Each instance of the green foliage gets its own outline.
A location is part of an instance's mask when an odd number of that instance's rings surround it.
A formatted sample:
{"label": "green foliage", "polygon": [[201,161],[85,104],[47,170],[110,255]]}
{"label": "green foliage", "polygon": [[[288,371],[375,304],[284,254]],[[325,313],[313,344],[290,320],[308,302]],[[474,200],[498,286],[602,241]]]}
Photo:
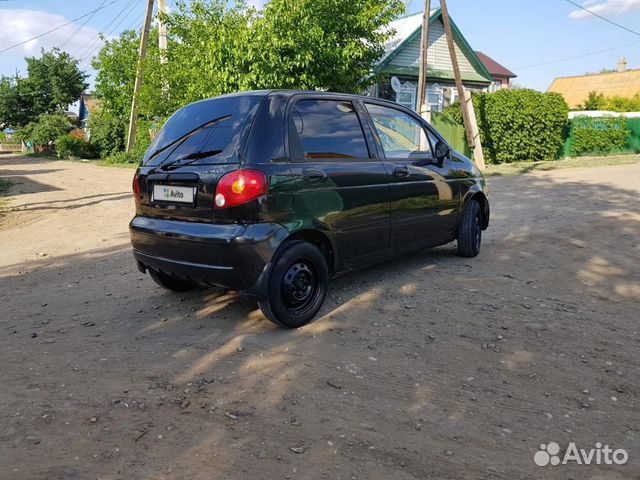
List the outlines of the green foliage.
{"label": "green foliage", "polygon": [[[164,18],[169,26],[168,64],[161,64],[156,29],[152,29],[147,56],[144,66],[144,83],[139,95],[138,118],[152,122],[167,117],[185,104],[205,98],[232,92],[257,89],[286,88],[317,89],[357,93],[377,80],[369,75],[384,52],[383,45],[393,32],[383,32],[385,26],[403,10],[403,2],[398,0],[271,0],[263,10],[257,10],[242,1],[230,2],[223,0],[176,1],[174,11]],[[128,120],[138,55],[139,34],[128,30],[115,39],[107,41],[92,63],[97,72],[95,94],[101,100],[103,114]],[[114,151],[100,142],[105,151]]]}
{"label": "green foliage", "polygon": [[140,164],[146,149],[146,147],[140,147],[137,143],[133,150],[129,152],[120,151],[113,154],[105,158],[105,163],[116,164]]}
{"label": "green foliage", "polygon": [[[68,119],[63,115],[41,115],[38,119],[32,126],[27,125],[25,129],[21,131],[21,137],[25,140],[30,140],[37,145],[45,145],[53,142],[70,131],[72,127]],[[23,133],[27,134],[29,136],[22,137]]]}
{"label": "green foliage", "polygon": [[584,104],[581,107],[583,110],[592,111],[602,110],[605,104],[605,99],[604,95],[595,91],[590,91],[588,97]]}
{"label": "green foliage", "polygon": [[394,0],[298,0],[294,2],[287,0],[273,0],[268,3],[262,15],[253,28],[254,33],[251,44],[249,77],[253,88],[285,88],[318,89],[342,92],[360,92],[377,80],[369,75],[384,53],[384,44],[390,36],[386,25],[404,11],[402,2]]}
{"label": "green foliage", "polygon": [[69,104],[77,100],[87,86],[85,80],[87,75],[78,68],[78,61],[66,53],[56,48],[48,52],[43,49],[40,57],[26,57],[27,69],[27,78],[16,78],[3,76],[0,80],[0,121],[12,126],[20,126],[36,120],[39,115],[63,112]]}
{"label": "green foliage", "polygon": [[599,110],[603,111],[624,112],[640,112],[640,92],[631,98],[618,96],[606,97],[601,93],[594,91],[589,92],[587,100],[578,108],[581,110],[595,111]]}
{"label": "green foliage", "polygon": [[60,136],[56,141],[56,150],[58,158],[67,158],[71,157],[80,158],[97,158],[98,154],[97,150],[94,145],[82,139],[69,135]]}
{"label": "green foliage", "polygon": [[631,98],[620,97],[618,96],[611,97],[606,99],[605,106],[603,110],[618,112],[640,112],[640,92]]}
{"label": "green foliage", "polygon": [[585,117],[576,117],[571,124],[570,137],[573,139],[570,151],[571,156],[594,155],[598,155],[614,153],[619,153],[627,148],[630,131],[627,125],[626,120],[622,117],[601,117],[597,118]]}
{"label": "green foliage", "polygon": [[17,128],[14,134],[14,138],[20,142],[25,142],[31,139],[32,137],[33,130],[37,122],[31,122]]}
{"label": "green foliage", "polygon": [[90,142],[94,145],[100,156],[106,157],[124,149],[125,146],[127,125],[125,117],[115,115],[112,111],[102,108],[93,110],[90,114],[88,125],[90,133]]}
{"label": "green foliage", "polygon": [[[542,93],[527,89],[505,89],[492,93],[474,94],[472,98],[487,163],[499,163],[529,160],[552,160],[556,158],[564,142],[568,111],[568,107],[561,95],[553,93]],[[459,102],[445,109],[445,113],[462,125],[462,116]]]}
{"label": "green foliage", "polygon": [[[97,56],[93,59],[92,66],[97,72],[95,83],[95,96],[100,99],[103,111],[109,114],[124,119],[128,118],[136,72],[139,43],[139,36],[132,30],[121,32],[119,37],[112,40],[107,40]],[[151,41],[150,46],[155,45]]]}

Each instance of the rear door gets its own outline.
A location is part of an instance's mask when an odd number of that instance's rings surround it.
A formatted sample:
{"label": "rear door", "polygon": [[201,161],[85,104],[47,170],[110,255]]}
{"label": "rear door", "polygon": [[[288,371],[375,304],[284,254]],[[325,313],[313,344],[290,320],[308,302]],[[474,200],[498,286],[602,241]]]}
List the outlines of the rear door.
{"label": "rear door", "polygon": [[458,196],[455,182],[450,182],[445,173],[445,169],[437,166],[433,156],[433,147],[429,133],[418,119],[401,110],[389,106],[366,102],[366,106],[384,156],[383,161],[390,178],[391,242],[395,247],[408,246],[414,243],[437,243],[448,239],[453,235],[456,221]]}
{"label": "rear door", "polygon": [[390,225],[388,194],[388,176],[382,163],[369,149],[374,148],[372,134],[368,127],[364,128],[356,105],[351,98],[301,96],[293,99],[288,111],[290,155],[293,175],[300,184],[294,195],[294,205],[297,217],[304,218],[310,228],[325,230],[332,237],[338,249],[338,257],[346,268],[352,267],[360,260],[386,249],[389,241]]}
{"label": "rear door", "polygon": [[141,195],[137,202],[137,213],[144,216],[210,223],[213,219],[213,201],[218,180],[225,174],[238,168],[241,161],[242,147],[255,113],[264,95],[247,94],[205,100],[188,105],[175,113],[157,134],[145,155],[143,163],[138,172],[138,179]]}

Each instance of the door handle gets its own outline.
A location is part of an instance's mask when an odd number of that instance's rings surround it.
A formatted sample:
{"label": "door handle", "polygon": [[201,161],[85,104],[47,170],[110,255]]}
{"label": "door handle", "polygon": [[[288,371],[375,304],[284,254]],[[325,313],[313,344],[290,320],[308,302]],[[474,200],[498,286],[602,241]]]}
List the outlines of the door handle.
{"label": "door handle", "polygon": [[311,183],[318,183],[323,181],[327,178],[327,174],[323,171],[318,169],[309,168],[302,171],[303,177],[306,180]]}
{"label": "door handle", "polygon": [[393,171],[393,176],[401,178],[408,177],[409,175],[409,171],[408,167],[404,166],[396,166]]}

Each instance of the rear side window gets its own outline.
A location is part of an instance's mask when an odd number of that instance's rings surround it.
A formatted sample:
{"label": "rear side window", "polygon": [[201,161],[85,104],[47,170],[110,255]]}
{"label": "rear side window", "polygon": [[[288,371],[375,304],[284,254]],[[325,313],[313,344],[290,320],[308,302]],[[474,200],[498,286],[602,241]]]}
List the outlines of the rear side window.
{"label": "rear side window", "polygon": [[153,140],[143,159],[144,165],[160,165],[170,161],[183,160],[201,164],[214,163],[223,163],[237,160],[237,151],[238,141],[243,129],[250,121],[263,97],[256,95],[224,97],[205,100],[188,105],[177,111],[165,124]]}
{"label": "rear side window", "polygon": [[365,104],[367,108],[383,147],[384,153],[386,158],[408,158],[412,155],[421,154],[431,154],[431,148],[424,129],[420,123],[411,116],[399,110],[374,104]]}
{"label": "rear side window", "polygon": [[347,101],[327,100],[301,100],[296,102],[291,112],[292,150],[294,160],[311,161],[315,159],[369,159],[369,153],[363,131],[359,119],[352,103]]}

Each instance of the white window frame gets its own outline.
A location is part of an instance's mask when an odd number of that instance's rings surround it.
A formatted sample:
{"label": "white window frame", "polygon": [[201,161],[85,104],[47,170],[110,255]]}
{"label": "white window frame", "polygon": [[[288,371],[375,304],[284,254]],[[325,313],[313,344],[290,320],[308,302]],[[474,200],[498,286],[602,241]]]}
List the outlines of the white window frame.
{"label": "white window frame", "polygon": [[[443,95],[443,90],[439,84],[435,83],[427,88],[427,93],[426,97],[427,101],[430,107],[430,111],[434,112],[438,112],[442,111],[443,107],[444,100]],[[437,103],[431,101],[430,95],[438,95],[438,99]]]}
{"label": "white window frame", "polygon": [[[396,92],[396,97],[395,101],[399,104],[408,108],[415,111],[416,106],[417,86],[408,81],[402,84],[400,91]],[[411,99],[410,101],[401,101],[401,95],[406,95],[409,94]]]}

